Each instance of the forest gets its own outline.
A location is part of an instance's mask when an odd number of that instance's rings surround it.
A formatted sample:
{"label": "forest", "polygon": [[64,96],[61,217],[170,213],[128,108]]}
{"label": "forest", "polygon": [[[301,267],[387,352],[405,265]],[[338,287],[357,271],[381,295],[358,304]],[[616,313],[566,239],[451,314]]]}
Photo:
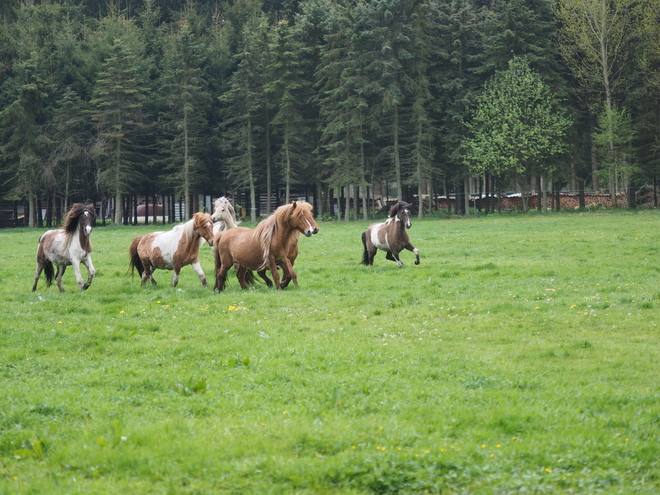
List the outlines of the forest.
{"label": "forest", "polygon": [[256,222],[262,200],[266,209],[302,196],[314,203],[316,216],[348,220],[372,214],[376,198],[410,201],[419,217],[437,210],[436,197],[452,195],[454,214],[469,213],[469,197],[480,196],[487,213],[496,209],[495,197],[507,191],[528,195],[595,192],[610,194],[612,207],[635,208],[639,190],[652,188],[655,207],[660,136],[660,0],[244,0],[205,2],[178,0],[4,0],[0,6],[0,199],[22,209],[28,226],[56,223],[74,201],[90,200],[99,205],[103,220],[128,223],[139,201],[170,206],[179,201],[187,218],[204,205],[200,198],[231,194],[242,212]]}

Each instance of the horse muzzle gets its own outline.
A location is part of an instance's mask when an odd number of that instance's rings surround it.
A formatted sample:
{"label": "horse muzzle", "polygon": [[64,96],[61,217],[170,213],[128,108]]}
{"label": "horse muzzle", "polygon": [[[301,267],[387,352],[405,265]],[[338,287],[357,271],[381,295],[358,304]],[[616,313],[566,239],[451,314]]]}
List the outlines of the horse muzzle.
{"label": "horse muzzle", "polygon": [[86,236],[87,236],[91,235],[92,231],[92,227],[90,226],[85,226],[84,232]]}

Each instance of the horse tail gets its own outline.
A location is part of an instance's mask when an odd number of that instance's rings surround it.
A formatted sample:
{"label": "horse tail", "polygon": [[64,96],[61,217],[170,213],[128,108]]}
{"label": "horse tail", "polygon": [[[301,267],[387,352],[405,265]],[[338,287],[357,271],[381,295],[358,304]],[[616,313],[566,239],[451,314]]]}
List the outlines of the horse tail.
{"label": "horse tail", "polygon": [[133,241],[129,249],[129,259],[130,257],[129,267],[127,275],[133,275],[135,268],[138,272],[141,277],[144,272],[144,267],[142,261],[139,256],[138,251],[138,246],[143,236],[137,236]]}
{"label": "horse tail", "polygon": [[215,280],[214,291],[219,291],[221,286],[223,288],[226,280],[226,273],[220,280],[218,277],[222,267],[222,263],[221,254],[219,248],[219,242],[221,239],[224,232],[220,231],[214,236],[212,250],[213,254],[215,267],[214,276]]}
{"label": "horse tail", "polygon": [[371,264],[368,250],[367,245],[367,231],[362,232],[362,240],[364,248],[362,261],[361,264],[367,265]]}
{"label": "horse tail", "polygon": [[53,264],[50,260],[46,259],[45,258],[44,265],[44,272],[46,283],[46,287],[50,287],[52,284],[54,277],[54,268]]}
{"label": "horse tail", "polygon": [[251,270],[246,270],[245,281],[248,285],[252,285],[257,281],[253,271]]}

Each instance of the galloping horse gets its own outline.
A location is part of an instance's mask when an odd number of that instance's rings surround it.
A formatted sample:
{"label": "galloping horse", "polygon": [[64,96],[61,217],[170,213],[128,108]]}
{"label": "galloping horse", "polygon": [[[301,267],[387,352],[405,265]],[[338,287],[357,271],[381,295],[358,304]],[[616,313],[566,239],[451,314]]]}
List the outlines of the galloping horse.
{"label": "galloping horse", "polygon": [[383,223],[377,223],[370,225],[362,235],[362,241],[364,246],[364,250],[362,264],[369,265],[373,265],[373,260],[378,248],[387,252],[386,258],[396,262],[399,267],[404,267],[399,257],[399,253],[404,249],[411,251],[416,255],[415,265],[420,263],[419,250],[414,247],[410,242],[408,234],[406,230],[412,226],[410,219],[410,204],[400,201],[391,207],[388,220]]}
{"label": "galloping horse", "polygon": [[[32,291],[36,290],[38,281],[42,271],[45,272],[47,287],[51,286],[54,273],[53,264],[57,265],[57,273],[55,277],[60,292],[65,292],[62,282],[62,277],[68,265],[72,265],[80,291],[86,290],[90,286],[95,273],[91,258],[92,247],[90,239],[95,212],[92,204],[75,203],[71,208],[66,217],[64,227],[60,229],[50,230],[44,233],[39,240],[36,260],[37,264]],[[89,273],[87,283],[83,282],[80,267],[81,262],[87,267]]]}
{"label": "galloping horse", "polygon": [[194,214],[192,218],[183,224],[177,225],[171,230],[152,233],[137,237],[133,241],[129,249],[130,262],[129,269],[131,274],[135,268],[141,276],[141,285],[144,286],[148,278],[156,286],[156,282],[152,272],[156,269],[170,270],[174,271],[171,284],[173,288],[178,284],[179,272],[183,266],[190,264],[198,275],[203,286],[208,287],[207,281],[198,259],[199,250],[204,241],[213,246],[213,221],[210,214],[198,212]]}
{"label": "galloping horse", "polygon": [[216,199],[214,203],[214,211],[212,215],[213,223],[213,233],[214,235],[221,231],[225,231],[238,226],[238,221],[236,220],[236,216],[234,208],[229,199],[223,196]]}
{"label": "galloping horse", "polygon": [[233,264],[237,264],[237,277],[242,288],[247,288],[246,275],[251,270],[264,271],[269,268],[277,289],[281,291],[280,277],[277,269],[278,265],[282,267],[284,274],[297,285],[297,276],[292,267],[289,255],[295,245],[297,255],[297,242],[301,232],[308,237],[317,233],[319,229],[312,215],[312,205],[306,202],[295,202],[281,206],[270,216],[258,224],[255,229],[236,227],[216,235],[213,249],[216,269],[216,282],[214,290],[223,291],[227,272]]}

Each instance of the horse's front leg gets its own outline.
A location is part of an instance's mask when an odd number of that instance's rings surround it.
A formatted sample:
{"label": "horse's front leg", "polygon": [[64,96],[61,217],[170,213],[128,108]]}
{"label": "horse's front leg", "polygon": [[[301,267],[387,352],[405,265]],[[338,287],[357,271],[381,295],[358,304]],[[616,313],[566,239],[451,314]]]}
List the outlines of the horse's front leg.
{"label": "horse's front leg", "polygon": [[293,281],[294,285],[298,287],[297,276],[292,264],[289,259],[285,257],[282,262],[283,275],[283,279],[281,284],[282,288],[286,287],[290,281]]}
{"label": "horse's front leg", "polygon": [[[64,274],[66,270],[66,264],[59,264],[55,278],[57,284],[61,293],[65,292],[65,290],[62,283],[62,279]],[[80,275],[79,265],[78,267],[76,277],[79,287],[81,286],[82,282],[82,278]]]}
{"label": "horse's front leg", "polygon": [[[72,265],[75,275],[78,286],[80,291],[82,291],[88,288],[89,284],[85,284],[83,279],[80,267],[81,261],[72,259]],[[85,261],[81,262],[86,266],[87,266]]]}
{"label": "horse's front leg", "polygon": [[[193,269],[197,274],[202,284],[206,289],[208,286],[205,275],[198,260],[195,260],[192,264]],[[178,276],[177,274],[177,278],[178,280]]]}
{"label": "horse's front leg", "polygon": [[409,241],[405,246],[405,250],[406,249],[414,253],[416,256],[415,264],[417,265],[420,264],[420,257],[419,250],[413,246]]}
{"label": "horse's front leg", "polygon": [[89,273],[87,282],[83,285],[82,289],[85,290],[89,288],[95,275],[95,269],[92,263],[91,257],[89,255],[87,258],[82,261],[82,263],[86,266]]}
{"label": "horse's front leg", "polygon": [[273,282],[277,290],[282,290],[282,288],[280,282],[280,278],[277,265],[275,260],[273,256],[269,256],[269,267],[272,276]]}

